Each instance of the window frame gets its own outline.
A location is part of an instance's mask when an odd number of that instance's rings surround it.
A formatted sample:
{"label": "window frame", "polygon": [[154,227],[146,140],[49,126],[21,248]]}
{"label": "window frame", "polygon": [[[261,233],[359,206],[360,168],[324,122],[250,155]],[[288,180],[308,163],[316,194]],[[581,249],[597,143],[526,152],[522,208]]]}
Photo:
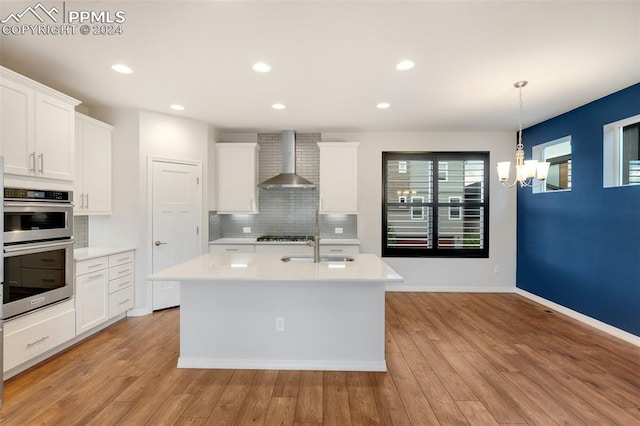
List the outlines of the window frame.
{"label": "window frame", "polygon": [[[382,220],[381,235],[381,257],[401,257],[412,258],[416,257],[429,258],[489,258],[490,222],[490,153],[486,151],[468,151],[454,152],[382,151],[382,182],[381,215]],[[429,236],[433,241],[431,248],[400,248],[388,246],[388,235],[387,204],[396,204],[398,200],[387,201],[387,178],[388,170],[387,161],[392,160],[402,161],[410,159],[432,160],[434,165],[431,170],[432,194],[432,202],[411,203],[407,199],[406,203],[413,208],[421,208],[424,214],[424,209],[431,209],[432,214],[430,226],[431,231]],[[451,208],[453,204],[460,209],[462,221],[463,219],[462,212],[465,206],[465,202],[440,202],[438,197],[439,193],[439,183],[444,181],[440,180],[438,162],[479,160],[484,161],[483,182],[484,201],[479,204],[475,202],[467,202],[467,207],[483,209],[482,227],[483,231],[483,247],[479,249],[459,248],[439,248],[437,244],[441,236],[438,235],[438,208]]]}
{"label": "window frame", "polygon": [[640,123],[640,114],[603,125],[603,188],[626,187],[631,187],[640,185],[639,183],[632,183],[622,184],[622,142],[621,137],[622,129],[629,126]]}
{"label": "window frame", "polygon": [[[571,173],[573,172],[573,165],[572,161],[573,151],[572,135],[568,135],[540,144],[536,145],[532,147],[532,158],[541,162],[548,161],[553,165],[561,162],[557,160],[562,157],[552,157],[547,160],[546,153],[546,149],[550,147],[568,142],[570,147],[571,152],[563,157],[568,157],[569,162],[570,160]],[[573,185],[573,174],[571,174],[571,187],[566,188],[549,190],[547,187],[547,182],[542,182],[534,178],[533,182],[532,193],[536,194],[545,193],[554,193],[571,192]],[[549,161],[552,159],[557,159],[554,161]]]}

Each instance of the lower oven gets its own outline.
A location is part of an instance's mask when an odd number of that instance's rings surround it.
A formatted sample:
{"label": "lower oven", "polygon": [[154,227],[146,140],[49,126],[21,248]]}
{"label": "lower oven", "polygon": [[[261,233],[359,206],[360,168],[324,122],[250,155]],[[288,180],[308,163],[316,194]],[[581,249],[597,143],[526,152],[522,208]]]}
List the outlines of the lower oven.
{"label": "lower oven", "polygon": [[71,297],[74,293],[73,260],[73,216],[72,193],[68,191],[54,191],[11,188],[4,188],[4,233],[4,248],[2,294],[3,303],[2,318],[8,319]]}

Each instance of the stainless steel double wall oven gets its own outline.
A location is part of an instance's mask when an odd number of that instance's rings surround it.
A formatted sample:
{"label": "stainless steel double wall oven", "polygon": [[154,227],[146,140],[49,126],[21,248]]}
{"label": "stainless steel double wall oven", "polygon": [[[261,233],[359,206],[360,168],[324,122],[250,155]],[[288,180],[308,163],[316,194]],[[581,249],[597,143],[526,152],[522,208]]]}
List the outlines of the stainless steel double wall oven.
{"label": "stainless steel double wall oven", "polygon": [[18,188],[4,188],[4,272],[2,317],[7,319],[50,304],[72,297],[73,293],[73,217],[72,192],[64,191],[35,190]]}

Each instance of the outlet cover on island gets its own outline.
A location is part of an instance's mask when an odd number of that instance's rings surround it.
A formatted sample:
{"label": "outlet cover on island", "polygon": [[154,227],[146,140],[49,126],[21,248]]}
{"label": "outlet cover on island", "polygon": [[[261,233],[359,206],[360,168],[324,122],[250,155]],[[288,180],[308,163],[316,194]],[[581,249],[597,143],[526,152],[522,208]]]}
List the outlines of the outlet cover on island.
{"label": "outlet cover on island", "polygon": [[341,227],[336,227],[335,230],[335,234],[343,234],[343,228]]}
{"label": "outlet cover on island", "polygon": [[243,233],[248,234],[246,233],[251,233],[251,227],[243,227]]}

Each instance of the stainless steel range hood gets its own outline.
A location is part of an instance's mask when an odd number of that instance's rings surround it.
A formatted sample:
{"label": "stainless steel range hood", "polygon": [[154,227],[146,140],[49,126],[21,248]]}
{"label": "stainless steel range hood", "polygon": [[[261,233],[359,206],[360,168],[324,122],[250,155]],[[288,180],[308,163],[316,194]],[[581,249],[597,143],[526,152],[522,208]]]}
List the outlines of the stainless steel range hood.
{"label": "stainless steel range hood", "polygon": [[285,188],[300,188],[313,189],[317,186],[311,182],[295,173],[295,132],[291,130],[282,131],[282,173],[275,176],[264,181],[257,186],[260,188],[266,189]]}

